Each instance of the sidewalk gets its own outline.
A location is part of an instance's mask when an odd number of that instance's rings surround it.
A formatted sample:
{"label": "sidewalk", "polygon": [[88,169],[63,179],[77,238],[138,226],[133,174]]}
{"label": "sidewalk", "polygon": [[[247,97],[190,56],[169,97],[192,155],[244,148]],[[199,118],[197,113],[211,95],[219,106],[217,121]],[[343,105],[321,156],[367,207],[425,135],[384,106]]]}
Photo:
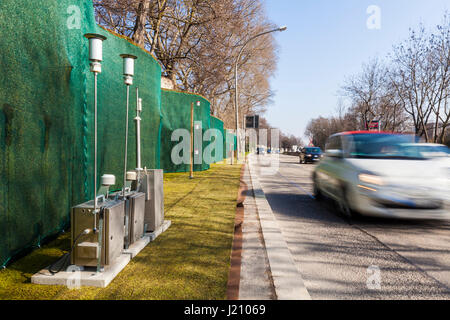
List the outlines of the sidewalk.
{"label": "sidewalk", "polygon": [[244,213],[242,259],[241,276],[239,296],[240,300],[254,299],[259,300],[269,299],[288,300],[310,300],[311,298],[295,265],[294,261],[281,232],[278,223],[266,198],[259,182],[257,160],[253,154],[248,156],[244,176],[244,180],[248,187],[247,197],[244,203]]}
{"label": "sidewalk", "polygon": [[265,248],[264,241],[256,205],[254,195],[249,169],[249,164],[245,164],[244,181],[248,188],[244,204],[244,219],[242,231],[243,235],[240,285],[239,292],[239,300],[275,300],[276,296],[271,276],[269,263]]}

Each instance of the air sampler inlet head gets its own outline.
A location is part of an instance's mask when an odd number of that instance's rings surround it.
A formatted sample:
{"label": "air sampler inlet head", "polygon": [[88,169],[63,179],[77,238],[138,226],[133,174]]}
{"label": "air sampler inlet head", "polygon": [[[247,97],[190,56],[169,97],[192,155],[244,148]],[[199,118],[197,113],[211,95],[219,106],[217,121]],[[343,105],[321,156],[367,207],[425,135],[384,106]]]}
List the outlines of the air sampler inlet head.
{"label": "air sampler inlet head", "polygon": [[136,181],[137,179],[137,173],[134,171],[130,171],[126,173],[126,180],[129,181]]}
{"label": "air sampler inlet head", "polygon": [[116,184],[116,179],[114,175],[108,174],[106,174],[101,177],[101,184],[104,186],[108,186],[108,187]]}
{"label": "air sampler inlet head", "polygon": [[91,72],[100,73],[101,73],[102,51],[102,45],[103,41],[107,39],[105,36],[98,34],[90,33],[88,33],[83,36],[89,39],[89,59],[91,62]]}
{"label": "air sampler inlet head", "polygon": [[134,69],[134,62],[137,58],[136,56],[128,54],[123,54],[119,55],[123,58],[123,70],[124,80],[126,85],[132,85],[133,83]]}

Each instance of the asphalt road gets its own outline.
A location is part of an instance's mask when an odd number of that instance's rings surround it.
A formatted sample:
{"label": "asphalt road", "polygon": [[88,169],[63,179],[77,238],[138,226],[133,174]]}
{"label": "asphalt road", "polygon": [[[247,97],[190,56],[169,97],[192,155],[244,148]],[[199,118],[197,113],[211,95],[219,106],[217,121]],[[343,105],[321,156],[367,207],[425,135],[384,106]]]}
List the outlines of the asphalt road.
{"label": "asphalt road", "polygon": [[312,299],[450,299],[450,222],[428,221],[412,221],[365,218],[349,220],[340,215],[335,205],[330,201],[319,203],[313,199],[311,175],[315,165],[299,165],[297,157],[280,155],[279,170],[267,173],[268,156],[257,156],[259,177],[263,190],[280,226],[281,230]]}

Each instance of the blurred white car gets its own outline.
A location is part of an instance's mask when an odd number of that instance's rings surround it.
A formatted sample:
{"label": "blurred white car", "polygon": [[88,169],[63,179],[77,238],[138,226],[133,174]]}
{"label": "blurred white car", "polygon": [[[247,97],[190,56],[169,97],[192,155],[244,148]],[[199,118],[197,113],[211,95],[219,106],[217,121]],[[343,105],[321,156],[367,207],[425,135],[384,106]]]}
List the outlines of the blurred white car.
{"label": "blurred white car", "polygon": [[450,161],[450,157],[449,148],[446,146],[441,144],[427,143],[416,143],[412,144],[404,144],[403,149],[407,155],[409,154],[413,156],[413,157],[417,154],[425,158],[430,159],[438,159],[448,161]]}
{"label": "blurred white car", "polygon": [[344,214],[348,216],[359,214],[384,217],[416,219],[450,219],[450,166],[449,149],[442,145],[417,143],[417,137],[410,135],[360,131],[340,133],[330,137],[326,146],[325,156],[313,173],[315,199],[321,199],[323,195],[327,196],[335,200]]}

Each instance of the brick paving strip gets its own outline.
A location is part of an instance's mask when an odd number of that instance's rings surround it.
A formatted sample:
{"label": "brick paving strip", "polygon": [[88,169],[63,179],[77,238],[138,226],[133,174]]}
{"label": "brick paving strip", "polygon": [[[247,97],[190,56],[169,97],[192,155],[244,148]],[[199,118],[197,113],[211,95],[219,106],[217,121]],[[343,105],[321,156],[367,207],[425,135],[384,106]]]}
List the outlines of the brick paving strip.
{"label": "brick paving strip", "polygon": [[239,300],[239,290],[241,270],[242,256],[242,245],[243,241],[242,226],[244,219],[244,202],[246,197],[246,193],[248,189],[247,185],[243,180],[245,169],[245,165],[243,165],[241,170],[240,185],[238,193],[236,212],[235,219],[235,227],[232,247],[231,258],[231,265],[228,279],[227,288],[227,300]]}

